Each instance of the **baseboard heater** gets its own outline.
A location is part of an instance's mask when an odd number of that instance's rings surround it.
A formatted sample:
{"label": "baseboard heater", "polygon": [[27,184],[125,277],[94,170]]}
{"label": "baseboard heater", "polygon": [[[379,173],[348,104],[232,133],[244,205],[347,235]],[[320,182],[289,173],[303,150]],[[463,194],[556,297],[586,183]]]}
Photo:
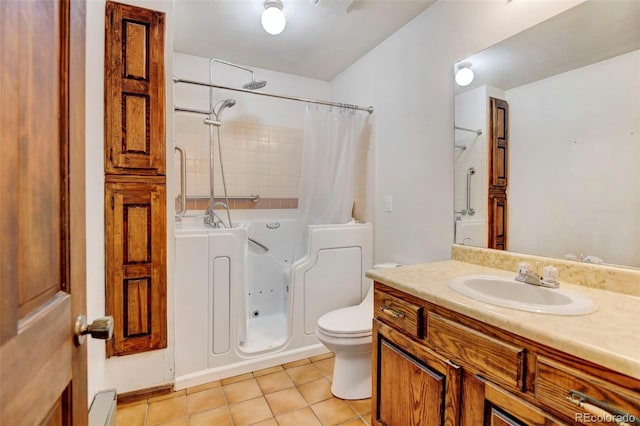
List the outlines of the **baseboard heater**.
{"label": "baseboard heater", "polygon": [[117,395],[116,389],[108,389],[96,393],[89,409],[89,419],[88,426],[116,426],[116,417]]}

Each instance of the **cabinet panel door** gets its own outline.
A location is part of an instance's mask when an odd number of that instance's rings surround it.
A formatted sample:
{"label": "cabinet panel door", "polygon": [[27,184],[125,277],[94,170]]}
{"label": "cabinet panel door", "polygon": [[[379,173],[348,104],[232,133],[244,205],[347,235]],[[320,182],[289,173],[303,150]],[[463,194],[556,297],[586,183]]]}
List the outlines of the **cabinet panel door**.
{"label": "cabinet panel door", "polygon": [[454,426],[459,424],[461,369],[424,346],[376,319],[373,328],[374,344],[373,360],[375,373],[373,379],[372,417],[378,424],[392,426],[398,425],[409,426],[415,425],[430,426],[443,425]]}
{"label": "cabinet panel door", "polygon": [[127,183],[106,183],[106,259],[107,277],[106,290],[108,314],[114,316],[114,333],[112,345],[107,345],[107,355],[124,355],[162,348],[166,347],[166,240],[165,233],[166,219],[165,185],[133,182]]}
{"label": "cabinet panel door", "polygon": [[165,119],[164,86],[164,13],[109,1],[106,5],[105,74],[105,174],[165,175]]}
{"label": "cabinet panel door", "polygon": [[507,196],[503,191],[490,189],[489,192],[488,225],[488,248],[498,249],[499,250],[506,250],[507,246]]}
{"label": "cabinet panel door", "polygon": [[502,99],[490,98],[490,116],[489,153],[489,184],[490,188],[500,187],[506,189],[508,182],[508,103]]}
{"label": "cabinet panel door", "polygon": [[379,420],[388,425],[438,425],[443,424],[443,407],[445,387],[445,377],[437,372],[420,363],[402,351],[383,340],[380,347],[380,387]]}

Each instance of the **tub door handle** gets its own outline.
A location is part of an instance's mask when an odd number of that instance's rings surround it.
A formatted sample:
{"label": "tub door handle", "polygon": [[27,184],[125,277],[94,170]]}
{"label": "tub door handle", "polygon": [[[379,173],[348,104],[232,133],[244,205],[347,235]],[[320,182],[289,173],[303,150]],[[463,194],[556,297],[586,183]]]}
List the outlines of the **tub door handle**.
{"label": "tub door handle", "polygon": [[393,308],[387,305],[386,305],[381,308],[382,312],[395,318],[404,318],[405,316],[404,312],[401,311]]}

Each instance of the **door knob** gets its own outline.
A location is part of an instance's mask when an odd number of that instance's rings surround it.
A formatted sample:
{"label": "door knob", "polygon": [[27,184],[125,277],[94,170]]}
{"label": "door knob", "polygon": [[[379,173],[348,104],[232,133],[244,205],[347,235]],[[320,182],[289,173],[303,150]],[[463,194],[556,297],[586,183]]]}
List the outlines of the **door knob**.
{"label": "door knob", "polygon": [[88,333],[94,338],[106,340],[110,339],[113,334],[114,321],[112,316],[99,317],[90,324],[87,323],[87,318],[83,315],[77,315],[75,323],[75,337],[76,345],[81,345],[85,342],[85,337]]}

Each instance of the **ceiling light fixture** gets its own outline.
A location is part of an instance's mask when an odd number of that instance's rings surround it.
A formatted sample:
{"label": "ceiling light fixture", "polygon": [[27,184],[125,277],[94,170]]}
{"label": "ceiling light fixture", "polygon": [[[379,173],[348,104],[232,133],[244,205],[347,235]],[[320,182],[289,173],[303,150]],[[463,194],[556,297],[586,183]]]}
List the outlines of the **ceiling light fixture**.
{"label": "ceiling light fixture", "polygon": [[471,84],[474,78],[474,74],[471,68],[471,63],[465,62],[460,64],[456,66],[455,80],[458,85],[463,87]]}
{"label": "ceiling light fixture", "polygon": [[286,25],[286,19],[282,10],[283,8],[283,4],[281,0],[264,0],[264,7],[265,9],[262,15],[261,21],[263,27],[267,33],[274,35],[280,34],[284,29]]}

